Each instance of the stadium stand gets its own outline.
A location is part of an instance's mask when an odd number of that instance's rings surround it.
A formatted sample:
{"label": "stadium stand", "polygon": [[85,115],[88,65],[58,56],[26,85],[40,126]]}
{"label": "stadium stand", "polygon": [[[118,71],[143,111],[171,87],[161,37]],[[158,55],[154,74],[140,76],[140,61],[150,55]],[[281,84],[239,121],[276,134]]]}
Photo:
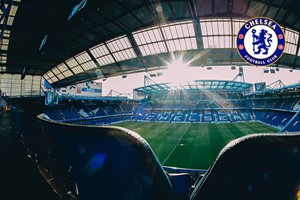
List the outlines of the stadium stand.
{"label": "stadium stand", "polygon": [[[251,113],[254,119],[270,125],[276,127],[282,131],[289,131],[291,132],[300,130],[298,124],[299,116],[295,114],[299,111],[299,104],[300,100],[299,93],[293,90],[291,91],[286,91],[283,89],[276,92],[271,93],[267,92],[262,94],[253,94],[246,97],[247,104],[252,111]],[[290,122],[293,118],[293,121],[290,125]],[[288,123],[289,127],[285,127]]]}
{"label": "stadium stand", "polygon": [[[43,175],[55,191],[66,198],[79,196],[85,199],[94,199],[105,191],[110,195],[113,191],[104,187],[100,189],[95,185],[103,185],[105,180],[112,176],[116,176],[108,182],[108,187],[112,188],[112,184],[118,182],[125,185],[125,180],[121,181],[118,177],[136,177],[131,170],[126,176],[122,173],[117,176],[113,171],[117,171],[117,167],[110,172],[105,172],[105,176],[101,173],[96,172],[92,177],[86,174],[86,167],[95,154],[97,162],[103,162],[103,155],[97,157],[97,152],[101,152],[109,139],[94,139],[93,134],[102,134],[102,130],[107,130],[111,128],[97,127],[108,124],[112,124],[123,121],[145,121],[175,123],[218,123],[223,122],[230,123],[242,121],[260,121],[284,131],[299,131],[299,109],[297,96],[284,105],[291,110],[282,109],[281,102],[278,98],[258,99],[252,96],[245,96],[241,94],[226,92],[215,92],[214,96],[232,97],[230,99],[214,100],[209,101],[207,97],[190,102],[185,102],[179,99],[173,103],[156,101],[155,97],[139,102],[106,101],[85,101],[64,99],[57,105],[47,106],[43,105],[43,98],[11,98],[9,103],[24,109],[23,111],[12,109],[19,121],[19,126],[24,137],[28,151],[39,167]],[[167,184],[166,195],[171,194],[170,200],[174,194],[176,200],[195,199],[218,199],[213,196],[206,196],[209,191],[206,187],[211,188],[210,181],[212,175],[222,161],[222,152],[209,172],[192,172],[180,168],[176,171],[164,168],[170,174],[159,177],[166,177]],[[238,187],[237,198],[231,197],[238,200],[242,194],[247,199],[256,198],[248,190],[253,190],[253,185],[247,186],[245,191]],[[241,164],[241,169],[236,171],[233,177],[237,176],[241,177],[248,170]],[[36,115],[43,112],[47,113],[48,117],[39,117],[40,125],[33,123]],[[233,156],[238,163],[244,163],[243,159]],[[121,198],[121,196],[116,197],[106,196],[106,192],[103,199]],[[143,192],[137,195],[147,196],[148,192],[142,188]],[[128,187],[123,187],[120,194],[129,191]],[[159,195],[155,196],[155,192],[150,192],[154,194],[148,199],[157,199]],[[156,166],[161,170],[161,166],[155,157]],[[146,164],[144,159],[144,164],[137,164],[143,169]],[[90,152],[86,158],[82,152]],[[193,188],[194,182],[198,183],[194,191]],[[274,186],[262,186],[268,189]],[[239,145],[244,142],[233,142]],[[119,143],[120,139],[113,139]],[[253,167],[253,171],[260,170]],[[247,146],[246,150],[253,149]],[[274,159],[265,159],[269,162]],[[224,179],[218,179],[221,183]],[[229,195],[230,191],[223,195]],[[270,196],[269,191],[265,195]],[[279,179],[284,180],[280,175]],[[89,184],[94,185],[89,188]],[[288,193],[287,188],[284,193]],[[39,132],[44,134],[35,134]],[[190,198],[191,191],[193,194]],[[226,149],[234,149],[235,147]],[[227,164],[229,161],[223,162]],[[98,177],[106,177],[104,179]]]}
{"label": "stadium stand", "polygon": [[[300,0],[294,0],[166,0],[155,0],[141,1],[137,0],[93,1],[84,0],[60,1],[46,0],[39,1],[11,0],[0,0],[0,97],[4,97],[9,106],[4,106],[0,98],[0,145],[0,168],[0,200],[28,199],[33,200],[78,200],[115,199],[122,200],[173,199],[177,200],[252,199],[277,199],[291,200],[300,199],[299,165],[299,136],[287,132],[300,131],[300,83],[297,76],[300,68]],[[180,166],[183,162],[188,167],[198,169],[175,169],[171,167],[162,167],[148,144],[135,133],[123,129],[104,126],[126,121],[118,125],[138,130],[152,146],[160,148],[157,154],[163,165]],[[114,90],[128,80],[126,87],[141,82],[137,77],[143,73],[144,85],[129,93],[121,93]],[[254,135],[235,140],[224,149],[206,174],[206,169],[224,145],[242,135],[265,132],[279,132],[278,135]],[[40,181],[32,183],[37,173],[28,173],[28,169],[42,174],[49,184],[37,195]],[[268,83],[278,75],[283,75],[282,80],[293,85],[286,85],[280,80]],[[251,34],[238,33],[242,26],[252,30]],[[252,55],[243,57],[237,50],[245,50]],[[260,65],[269,64],[261,68],[249,67],[250,63]],[[270,36],[264,46],[263,32]],[[113,82],[113,87],[106,97],[108,85]],[[203,78],[206,80],[186,80],[193,77]],[[15,161],[16,152],[24,154]],[[244,41],[237,48],[235,41]],[[261,26],[268,26],[273,29],[264,30]],[[266,58],[261,63],[257,58]],[[225,80],[214,80],[222,76]],[[260,83],[245,83],[245,76],[247,81]],[[229,77],[232,73],[238,74],[234,77]],[[35,167],[30,169],[24,163]],[[22,153],[22,144],[26,149]]]}
{"label": "stadium stand", "polygon": [[[44,113],[48,115],[51,119],[63,122],[94,125],[101,125],[110,124],[122,121],[160,122],[181,123],[224,123],[247,121],[259,121],[274,127],[280,130],[287,125],[300,108],[299,104],[300,100],[296,93],[283,96],[276,94],[255,95],[245,96],[242,92],[232,91],[206,91],[204,92],[200,90],[198,93],[186,91],[182,95],[182,91],[176,93],[172,96],[168,96],[165,92],[160,93],[158,92],[152,94],[147,98],[140,102],[134,101],[114,101],[92,100],[94,101],[76,99],[72,100],[66,98],[59,102],[59,105],[44,106],[41,99],[37,107],[32,108],[35,114]],[[283,131],[295,131],[299,130],[299,116]],[[27,105],[28,100],[24,99],[23,104],[19,106],[18,98],[14,98],[10,100],[15,102],[17,107],[23,107]]]}
{"label": "stadium stand", "polygon": [[255,119],[266,123],[274,126],[283,127],[289,122],[294,115],[296,113],[292,112],[281,111],[263,110],[256,110],[254,111]]}

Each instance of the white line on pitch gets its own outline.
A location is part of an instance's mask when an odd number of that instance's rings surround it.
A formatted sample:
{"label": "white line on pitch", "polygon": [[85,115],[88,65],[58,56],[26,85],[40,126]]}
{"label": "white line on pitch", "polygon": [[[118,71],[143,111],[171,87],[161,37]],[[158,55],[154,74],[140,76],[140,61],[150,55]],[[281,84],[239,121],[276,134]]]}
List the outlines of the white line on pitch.
{"label": "white line on pitch", "polygon": [[182,139],[189,129],[191,125],[190,123],[189,126],[184,133],[175,146],[167,157],[162,164],[163,166],[164,164],[169,158],[176,148]]}

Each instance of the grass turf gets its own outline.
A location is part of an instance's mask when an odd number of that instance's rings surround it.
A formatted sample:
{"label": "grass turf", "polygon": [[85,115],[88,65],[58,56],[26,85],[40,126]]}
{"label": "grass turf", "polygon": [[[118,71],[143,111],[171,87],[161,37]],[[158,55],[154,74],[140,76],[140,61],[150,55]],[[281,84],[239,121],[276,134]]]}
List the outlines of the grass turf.
{"label": "grass turf", "polygon": [[255,133],[271,133],[278,132],[278,130],[258,122],[228,123],[222,123],[218,124],[214,123],[208,124],[203,123],[199,124],[168,123],[138,122],[123,122],[114,125],[127,128],[136,132],[142,136],[150,145],[160,161],[164,166],[168,166],[203,169],[207,169],[216,158],[221,149],[228,143],[233,140],[242,136]]}

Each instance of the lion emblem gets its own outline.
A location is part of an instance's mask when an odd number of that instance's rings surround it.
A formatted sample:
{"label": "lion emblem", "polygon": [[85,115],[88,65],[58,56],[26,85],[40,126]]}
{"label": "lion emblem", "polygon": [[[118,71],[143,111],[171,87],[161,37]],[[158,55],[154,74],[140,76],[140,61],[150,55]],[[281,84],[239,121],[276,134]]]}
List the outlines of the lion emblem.
{"label": "lion emblem", "polygon": [[[266,30],[262,29],[261,30],[259,34],[260,35],[255,35],[256,31],[254,28],[252,31],[252,36],[253,40],[252,44],[253,46],[253,50],[254,54],[260,54],[263,49],[265,51],[261,54],[268,54],[269,47],[271,46],[272,40],[272,34],[269,34]],[[258,45],[257,50],[256,52],[255,50],[255,46]]]}

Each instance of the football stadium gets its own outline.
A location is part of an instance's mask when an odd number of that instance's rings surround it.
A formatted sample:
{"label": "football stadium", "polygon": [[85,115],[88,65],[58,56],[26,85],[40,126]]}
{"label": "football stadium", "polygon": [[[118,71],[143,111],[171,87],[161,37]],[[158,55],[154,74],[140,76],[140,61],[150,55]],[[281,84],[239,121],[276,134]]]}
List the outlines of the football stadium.
{"label": "football stadium", "polygon": [[0,0],[0,200],[181,200],[278,200],[300,200],[300,1],[296,0],[81,0],[64,1],[43,0]]}

